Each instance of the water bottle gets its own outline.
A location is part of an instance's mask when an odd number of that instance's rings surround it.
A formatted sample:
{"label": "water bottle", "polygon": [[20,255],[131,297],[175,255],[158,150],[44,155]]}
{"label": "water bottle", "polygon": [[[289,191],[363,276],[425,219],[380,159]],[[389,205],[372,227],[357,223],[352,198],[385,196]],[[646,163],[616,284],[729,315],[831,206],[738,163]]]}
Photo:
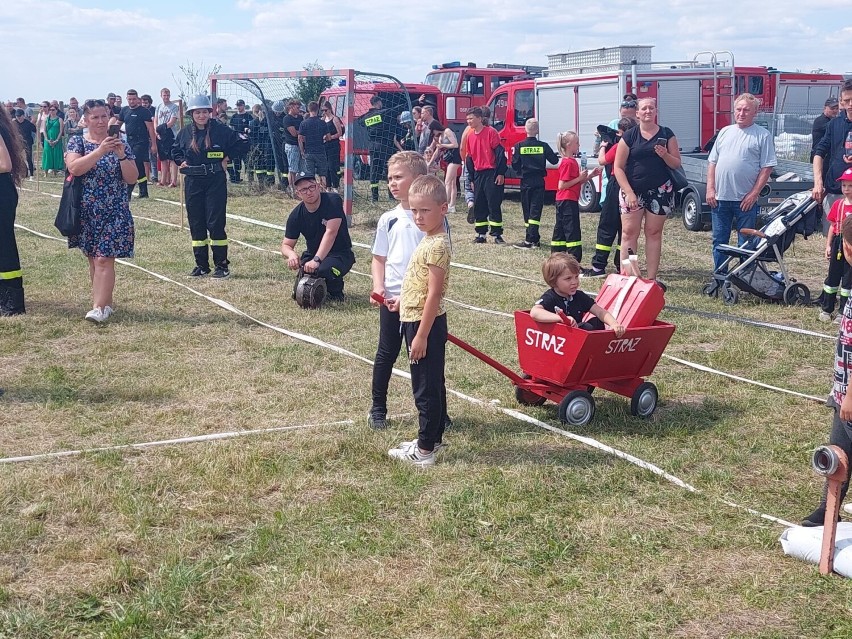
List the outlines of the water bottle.
{"label": "water bottle", "polygon": [[852,160],[852,130],[850,130],[846,136],[845,145],[845,156],[848,160]]}
{"label": "water bottle", "polygon": [[[588,165],[588,160],[586,152],[582,152],[580,158],[580,164],[581,170],[586,170]],[[847,137],[847,153],[852,153],[852,149],[848,145],[850,144],[850,140],[852,140],[852,131],[850,131],[850,137]]]}

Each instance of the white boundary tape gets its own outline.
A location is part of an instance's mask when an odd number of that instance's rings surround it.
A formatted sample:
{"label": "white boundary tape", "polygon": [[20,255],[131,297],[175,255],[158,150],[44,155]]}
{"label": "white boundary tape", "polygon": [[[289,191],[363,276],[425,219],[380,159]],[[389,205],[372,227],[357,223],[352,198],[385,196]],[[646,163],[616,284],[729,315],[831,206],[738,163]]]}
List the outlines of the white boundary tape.
{"label": "white boundary tape", "polygon": [[[617,457],[655,474],[680,487],[695,493],[703,492],[653,464],[590,438],[559,429],[518,411],[495,406],[489,402],[483,401],[447,387],[447,392],[461,399],[485,407],[491,407],[510,417],[526,422],[563,437],[574,440]],[[309,335],[294,332],[257,320],[229,303],[206,295],[173,279],[117,258],[116,262],[142,271],[158,279],[175,284],[200,297],[208,300],[224,309],[250,320],[260,325],[298,340],[321,347],[371,365],[374,363],[367,358]],[[787,521],[720,498],[728,506],[742,510],[788,527],[795,525]],[[40,237],[62,242],[61,238],[50,236],[17,224],[16,227]],[[394,368],[392,373],[410,380],[410,373]]]}
{"label": "white boundary tape", "polygon": [[140,443],[100,447],[85,449],[63,451],[7,458],[0,458],[0,464],[20,463],[45,459],[60,458],[100,452],[134,449],[143,449],[155,447],[220,440],[256,435],[298,430],[324,426],[354,425],[353,420],[344,420],[325,424],[309,424],[250,430],[226,432],[184,437]]}

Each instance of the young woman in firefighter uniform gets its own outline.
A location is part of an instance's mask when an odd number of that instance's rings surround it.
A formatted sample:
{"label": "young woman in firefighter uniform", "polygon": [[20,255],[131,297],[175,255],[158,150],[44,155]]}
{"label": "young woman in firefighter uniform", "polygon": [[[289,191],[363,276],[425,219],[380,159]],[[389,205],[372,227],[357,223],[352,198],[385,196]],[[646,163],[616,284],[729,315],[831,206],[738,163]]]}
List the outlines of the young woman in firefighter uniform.
{"label": "young woman in firefighter uniform", "polygon": [[187,213],[196,265],[190,275],[195,278],[210,274],[208,245],[212,248],[214,278],[224,278],[229,277],[228,242],[225,230],[227,193],[227,179],[223,161],[244,155],[247,140],[212,117],[212,107],[209,96],[199,95],[189,100],[187,111],[192,119],[191,125],[183,128],[178,134],[172,153],[173,159],[185,177],[185,197]]}

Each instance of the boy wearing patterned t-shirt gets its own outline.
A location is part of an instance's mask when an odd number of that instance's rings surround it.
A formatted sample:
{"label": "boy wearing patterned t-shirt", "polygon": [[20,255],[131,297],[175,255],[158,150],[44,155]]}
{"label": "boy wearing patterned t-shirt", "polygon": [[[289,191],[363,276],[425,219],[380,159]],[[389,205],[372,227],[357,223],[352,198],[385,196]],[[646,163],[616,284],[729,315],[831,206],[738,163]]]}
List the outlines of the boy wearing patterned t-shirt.
{"label": "boy wearing patterned t-shirt", "polygon": [[[831,399],[834,404],[834,414],[829,443],[837,446],[843,450],[848,457],[852,460],[852,396],[848,392],[849,381],[852,374],[852,304],[847,304],[843,307],[834,360],[834,378]],[[852,216],[848,216],[841,225],[842,251],[847,263],[852,264]],[[824,524],[826,509],[826,490],[824,489],[821,504],[800,525],[810,527],[820,526]],[[848,491],[849,473],[841,487],[839,498],[842,503]]]}
{"label": "boy wearing patterned t-shirt", "polygon": [[421,176],[414,180],[409,190],[409,204],[416,226],[426,234],[413,253],[403,279],[400,297],[388,300],[388,307],[393,312],[399,309],[402,334],[405,338],[411,369],[411,379],[415,403],[419,414],[419,430],[417,439],[403,443],[388,452],[391,457],[421,467],[434,465],[436,452],[442,445],[446,411],[446,393],[444,376],[445,352],[448,331],[444,303],[444,297],[448,286],[451,248],[446,230],[447,195],[443,182],[433,176]]}
{"label": "boy wearing patterned t-shirt", "polygon": [[852,287],[852,269],[843,257],[842,250],[842,242],[840,230],[844,219],[852,213],[852,169],[848,169],[837,179],[841,184],[841,190],[843,197],[834,202],[831,207],[827,219],[830,224],[826,241],[826,247],[825,256],[828,261],[828,273],[824,283],[822,308],[818,320],[827,322],[831,321],[838,292],[840,293],[840,300],[836,322],[839,322],[849,298]]}

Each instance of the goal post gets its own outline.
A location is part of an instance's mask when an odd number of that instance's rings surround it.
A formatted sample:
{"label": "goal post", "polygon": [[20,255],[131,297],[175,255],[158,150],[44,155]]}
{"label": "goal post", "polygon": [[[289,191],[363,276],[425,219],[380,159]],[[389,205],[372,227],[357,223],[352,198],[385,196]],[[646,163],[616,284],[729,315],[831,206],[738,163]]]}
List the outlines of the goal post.
{"label": "goal post", "polygon": [[[336,188],[338,183],[348,221],[354,213],[378,214],[394,206],[386,185],[387,174],[386,161],[398,148],[395,144],[406,138],[406,132],[412,130],[404,111],[410,113],[412,100],[406,85],[392,76],[363,72],[352,69],[317,69],[282,72],[213,74],[209,77],[212,99],[225,98],[228,103],[228,116],[233,117],[236,100],[243,99],[248,110],[255,108],[266,122],[263,129],[265,137],[262,145],[258,136],[253,137],[248,162],[267,156],[275,157],[274,167],[269,167],[281,189],[286,182],[288,167],[281,133],[275,130],[272,108],[277,101],[287,102],[291,98],[299,99],[303,106],[310,100],[330,104],[332,111],[342,122],[345,132],[340,140],[339,177],[328,175],[329,184]],[[381,115],[385,125],[368,130],[375,111],[368,114],[373,97],[382,99]],[[310,82],[321,78],[323,82]]]}

